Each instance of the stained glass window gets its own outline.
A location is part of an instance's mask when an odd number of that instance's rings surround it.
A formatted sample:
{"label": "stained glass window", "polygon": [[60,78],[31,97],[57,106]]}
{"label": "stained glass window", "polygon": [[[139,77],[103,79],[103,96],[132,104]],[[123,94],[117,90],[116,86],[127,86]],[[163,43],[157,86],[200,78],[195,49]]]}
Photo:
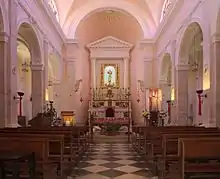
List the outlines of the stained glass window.
{"label": "stained glass window", "polygon": [[57,8],[55,3],[54,0],[48,0],[48,3],[52,11],[56,17],[56,18],[59,23],[59,17]]}
{"label": "stained glass window", "polygon": [[116,70],[114,66],[106,66],[104,69],[104,82],[105,86],[115,86],[116,84]]}
{"label": "stained glass window", "polygon": [[165,0],[162,11],[161,16],[160,22],[161,21],[162,21],[165,16],[170,9],[170,8],[172,1],[173,0]]}

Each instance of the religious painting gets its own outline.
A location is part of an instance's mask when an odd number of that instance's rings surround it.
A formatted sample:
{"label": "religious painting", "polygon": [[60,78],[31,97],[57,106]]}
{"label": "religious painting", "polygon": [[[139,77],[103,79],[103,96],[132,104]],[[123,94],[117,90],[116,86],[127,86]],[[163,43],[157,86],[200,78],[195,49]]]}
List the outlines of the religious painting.
{"label": "religious painting", "polygon": [[117,64],[103,64],[101,67],[101,87],[118,87],[119,85],[119,68]]}

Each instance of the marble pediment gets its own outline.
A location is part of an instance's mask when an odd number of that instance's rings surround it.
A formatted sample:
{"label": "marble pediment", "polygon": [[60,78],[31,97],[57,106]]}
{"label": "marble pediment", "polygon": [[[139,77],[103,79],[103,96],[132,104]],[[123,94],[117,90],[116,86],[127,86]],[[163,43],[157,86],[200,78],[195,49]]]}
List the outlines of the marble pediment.
{"label": "marble pediment", "polygon": [[133,45],[129,43],[119,39],[115,37],[109,36],[103,38],[93,42],[87,45],[87,48],[91,49],[98,48],[121,48],[130,49],[134,46]]}

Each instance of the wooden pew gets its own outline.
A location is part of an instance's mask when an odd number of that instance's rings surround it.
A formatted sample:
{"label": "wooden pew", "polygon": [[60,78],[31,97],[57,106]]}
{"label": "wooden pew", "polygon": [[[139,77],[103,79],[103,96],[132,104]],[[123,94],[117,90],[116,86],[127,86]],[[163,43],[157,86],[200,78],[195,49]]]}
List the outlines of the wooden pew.
{"label": "wooden pew", "polygon": [[[40,137],[37,135],[31,135],[30,137],[26,136],[8,136],[4,135],[6,136],[0,136],[0,143],[5,145],[1,145],[0,148],[0,153],[4,153],[7,152],[13,154],[15,153],[18,154],[34,152],[35,153],[36,163],[36,173],[40,174],[38,176],[43,178],[44,172],[45,163],[46,164],[48,163],[47,150],[46,146],[47,146],[48,139],[44,137]],[[21,175],[25,175],[27,174],[27,170],[26,172],[22,172]]]}
{"label": "wooden pew", "polygon": [[195,138],[214,137],[220,137],[220,132],[215,132],[217,133],[212,132],[210,133],[188,133],[182,134],[184,133],[178,134],[165,134],[163,135],[162,146],[163,153],[162,156],[162,160],[160,161],[164,161],[161,163],[163,164],[161,168],[162,176],[164,177],[168,175],[172,172],[173,172],[173,169],[169,167],[172,163],[176,163],[178,160],[178,139],[181,138]]}
{"label": "wooden pew", "polygon": [[[142,131],[144,130],[144,132],[142,132],[141,143],[137,143],[143,145],[136,148],[142,149],[141,154],[145,154],[146,160],[152,164],[152,168],[154,168],[154,174],[158,176],[160,171],[164,177],[165,173],[165,169],[168,167],[165,167],[168,162],[173,160],[173,156],[171,157],[172,152],[176,153],[177,155],[177,147],[178,135],[185,135],[192,136],[198,134],[206,134],[211,135],[210,133],[214,134],[219,133],[219,129],[215,128],[210,128],[186,126],[171,126],[173,127],[152,128],[146,127],[142,127]],[[167,139],[162,136],[166,135],[170,135],[168,134],[173,135],[174,139],[175,137],[175,143],[174,141],[175,147],[171,145],[174,145],[169,141],[167,145],[166,140]],[[166,155],[167,150],[166,152],[167,147],[169,148],[169,157],[168,159]],[[173,141],[172,137],[170,140]],[[165,161],[165,157],[166,159],[168,161]],[[134,131],[138,131],[137,129]]]}
{"label": "wooden pew", "polygon": [[[63,148],[64,154],[64,158],[69,160],[71,162],[75,161],[80,159],[80,158],[83,154],[88,148],[90,143],[88,131],[88,127],[80,126],[74,127],[76,126],[72,127],[61,127],[41,128],[9,128],[1,129],[0,132],[7,133],[13,133],[18,132],[16,133],[36,134],[47,134],[54,135],[58,134],[60,135],[64,135],[64,150]],[[49,156],[51,157],[55,157],[60,154],[59,153],[59,145],[58,145],[54,143],[50,143],[49,147],[48,145],[49,151]]]}
{"label": "wooden pew", "polygon": [[179,154],[179,170],[181,174],[180,178],[183,179],[188,179],[193,177],[196,178],[196,177],[201,178],[213,178],[211,179],[217,178],[215,179],[220,178],[220,137],[207,137],[203,138],[179,138],[178,142],[179,144],[178,150]]}

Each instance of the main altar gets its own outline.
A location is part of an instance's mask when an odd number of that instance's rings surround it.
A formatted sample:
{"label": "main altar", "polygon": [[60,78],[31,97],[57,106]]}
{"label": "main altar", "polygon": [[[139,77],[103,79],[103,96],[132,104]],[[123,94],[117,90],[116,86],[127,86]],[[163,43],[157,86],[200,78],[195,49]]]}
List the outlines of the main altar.
{"label": "main altar", "polygon": [[[91,72],[91,83],[89,107],[89,124],[93,130],[93,126],[98,126],[103,129],[104,128],[110,129],[109,125],[110,126],[118,127],[127,126],[128,131],[130,131],[132,123],[131,114],[132,109],[131,106],[129,83],[130,56],[130,52],[133,46],[133,45],[129,43],[111,36],[108,36],[91,43],[86,46],[90,52]],[[130,132],[127,133],[130,135]]]}
{"label": "main altar", "polygon": [[128,125],[129,121],[129,118],[131,118],[131,102],[129,98],[130,93],[129,89],[125,89],[117,88],[116,89],[109,87],[110,88],[106,88],[92,89],[92,98],[89,103],[89,111],[91,122],[94,124],[115,123],[123,125]]}

